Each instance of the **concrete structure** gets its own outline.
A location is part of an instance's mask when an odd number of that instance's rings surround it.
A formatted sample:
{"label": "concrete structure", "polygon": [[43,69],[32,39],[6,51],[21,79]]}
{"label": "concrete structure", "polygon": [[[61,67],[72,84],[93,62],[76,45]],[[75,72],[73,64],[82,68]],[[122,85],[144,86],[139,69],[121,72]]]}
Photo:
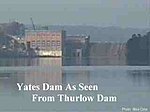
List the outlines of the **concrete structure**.
{"label": "concrete structure", "polygon": [[34,50],[38,56],[59,56],[57,57],[63,56],[63,50],[64,40],[66,33],[65,35],[65,31],[56,32],[52,32],[47,30],[39,30],[33,31],[29,30],[31,31],[26,31],[25,34],[25,42],[27,46],[27,48],[31,48],[34,49]]}
{"label": "concrete structure", "polygon": [[65,56],[68,57],[88,57],[89,53],[89,47],[90,37],[88,36],[67,36],[65,39]]}
{"label": "concrete structure", "polygon": [[89,64],[92,66],[93,65],[126,65],[126,44],[124,43],[112,43],[108,42],[102,43],[95,42],[97,43],[91,43],[90,46],[90,54],[89,56],[90,60]]}

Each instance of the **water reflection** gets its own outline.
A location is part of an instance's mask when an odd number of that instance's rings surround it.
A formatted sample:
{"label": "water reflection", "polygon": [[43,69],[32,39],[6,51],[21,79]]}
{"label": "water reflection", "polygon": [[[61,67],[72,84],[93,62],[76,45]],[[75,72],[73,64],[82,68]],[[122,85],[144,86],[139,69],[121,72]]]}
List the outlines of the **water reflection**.
{"label": "water reflection", "polygon": [[105,56],[100,56],[102,57],[92,57],[88,58],[82,57],[83,58],[76,57],[72,58],[74,57],[70,58],[63,58],[63,65],[66,66],[99,66],[114,65],[126,65],[126,60],[124,59],[112,58],[114,57],[109,58]]}
{"label": "water reflection", "polygon": [[[63,66],[95,66],[116,65],[126,65],[126,64],[125,60],[112,59],[111,57],[111,59],[106,57],[94,58],[87,58],[81,57],[83,58],[78,57],[66,58],[62,57],[64,58],[48,58],[44,57],[46,58],[0,58],[0,66],[47,66],[59,64]],[[60,60],[62,62],[57,63],[58,61],[56,60]]]}
{"label": "water reflection", "polygon": [[[61,59],[56,59],[52,61],[54,66],[48,66],[43,62],[39,62],[43,64],[43,65],[35,67],[33,70],[22,69],[9,70],[9,66],[7,71],[0,71],[0,99],[4,99],[2,100],[6,102],[0,102],[0,111],[13,110],[21,111],[25,110],[40,111],[46,110],[47,111],[70,111],[74,110],[79,111],[87,111],[86,107],[90,105],[90,110],[101,111],[99,110],[115,112],[119,110],[120,112],[120,107],[125,106],[137,106],[139,105],[148,107],[150,102],[150,94],[146,94],[150,92],[150,83],[149,85],[150,77],[150,70],[131,70],[123,69],[124,67],[121,69],[113,67],[109,70],[107,66],[102,68],[100,67],[94,68],[96,67],[84,67],[76,70],[76,66],[72,67],[75,69],[67,69],[61,66],[60,67]],[[80,83],[91,84],[97,84],[99,87],[99,91],[95,92],[88,92],[90,91],[76,93],[78,94],[92,94],[101,93],[109,95],[114,94],[112,95],[116,95],[119,99],[118,103],[93,103],[60,103],[54,102],[56,103],[31,103],[31,93],[35,93],[35,91],[27,92],[21,92],[17,90],[16,82],[28,84],[41,84],[44,82],[51,84],[69,84],[67,83],[76,84]],[[51,91],[44,93],[40,91],[38,94],[49,95],[53,93]],[[13,106],[10,102],[14,102]],[[130,98],[130,103],[129,101]],[[3,105],[8,105],[6,106]]]}
{"label": "water reflection", "polygon": [[65,66],[86,66],[90,65],[89,58],[80,57],[76,57],[68,58],[70,57],[66,58],[63,58],[63,63],[61,63]]}
{"label": "water reflection", "polygon": [[87,84],[91,84],[90,79],[90,71],[84,70],[80,70],[82,71],[66,71],[68,72],[63,71],[63,84],[68,84],[66,83],[74,84],[78,84],[82,82],[82,83]]}
{"label": "water reflection", "polygon": [[[150,71],[148,67],[147,69],[140,67],[140,71],[139,68],[133,67],[132,70],[126,66],[69,66],[72,65],[90,65],[92,61],[92,63],[99,62],[90,60],[84,61],[79,59],[64,61],[68,63],[73,62],[68,66],[62,66],[64,60],[61,58],[30,58],[22,59],[17,59],[7,60],[0,64],[7,67],[1,67],[0,72],[0,99],[5,102],[0,102],[0,111],[13,111],[11,110],[18,111],[37,111],[42,112],[43,110],[48,111],[77,111],[81,112],[82,111],[86,112],[87,110],[94,111],[92,110],[99,111],[106,111],[115,112],[120,111],[120,107],[124,106],[127,107],[131,106],[135,107],[138,106],[149,107],[150,101]],[[87,84],[97,84],[100,90],[91,92],[89,91],[76,91],[68,94],[78,95],[79,94],[88,95],[86,94],[94,95],[100,93],[107,95],[116,95],[119,99],[117,103],[99,103],[95,102],[89,103],[60,103],[56,102],[52,103],[33,103],[31,100],[31,95],[36,93],[42,95],[56,95],[56,93],[51,91],[46,92],[40,91],[37,92],[35,91],[26,92],[18,91],[16,83],[22,83],[36,85],[41,85],[46,82],[53,85],[58,84],[66,85],[67,83],[74,84],[82,83]],[[106,64],[101,61],[100,62],[102,64]],[[102,61],[108,63],[108,59],[107,61]],[[63,92],[65,91],[60,91]]]}
{"label": "water reflection", "polygon": [[150,70],[130,70],[128,71],[127,71],[129,78],[130,79],[131,79],[134,84],[138,86],[148,86],[146,85],[150,86]]}
{"label": "water reflection", "polygon": [[[23,59],[11,60],[12,62],[16,62],[15,64],[13,63],[7,63],[9,66],[14,65],[16,65],[16,68],[21,65],[32,66],[29,68],[31,68],[30,70],[26,69],[28,70],[21,69],[15,70],[9,70],[9,67],[5,70],[0,71],[0,92],[2,89],[2,93],[1,91],[0,94],[5,93],[10,93],[10,94],[14,93],[18,91],[18,89],[16,85],[16,83],[23,83],[27,84],[40,85],[45,82],[49,83],[50,84],[62,84],[62,72],[61,68],[62,60],[61,58],[45,58],[39,59],[41,60],[34,58],[36,59],[25,59],[21,58]],[[33,66],[35,66],[37,67],[35,67],[32,69]],[[38,66],[36,65],[40,65]],[[26,68],[25,66],[24,68]],[[28,62],[30,63],[27,63]]]}
{"label": "water reflection", "polygon": [[0,58],[0,66],[61,66],[62,64],[62,58]]}
{"label": "water reflection", "polygon": [[[74,84],[82,83],[89,84],[96,84],[101,85],[103,89],[107,89],[104,87],[109,87],[110,90],[114,89],[114,88],[118,90],[122,90],[122,87],[127,89],[139,90],[137,89],[141,88],[145,90],[149,90],[150,88],[150,70],[136,70],[116,69],[115,67],[111,69],[107,69],[107,65],[104,69],[97,69],[93,68],[89,69],[89,67],[78,69],[77,70],[75,66],[73,70],[65,69],[63,69],[61,65],[60,67],[61,60],[57,59],[57,61],[54,66],[38,66],[32,70],[24,69],[20,70],[18,67],[18,70],[9,70],[9,68],[8,67],[8,71],[0,71],[0,90],[6,90],[15,91],[17,90],[16,83],[21,83],[37,85],[41,85],[41,84],[46,82],[50,84],[69,84],[67,83]],[[115,87],[119,87],[120,88],[115,88]],[[127,88],[130,87],[132,88]],[[6,88],[8,89],[3,89]]]}

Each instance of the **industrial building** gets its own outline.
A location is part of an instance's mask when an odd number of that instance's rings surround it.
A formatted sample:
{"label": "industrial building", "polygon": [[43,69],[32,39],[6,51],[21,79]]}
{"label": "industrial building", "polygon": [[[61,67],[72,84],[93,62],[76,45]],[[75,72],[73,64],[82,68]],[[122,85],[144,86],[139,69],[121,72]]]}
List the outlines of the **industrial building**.
{"label": "industrial building", "polygon": [[65,55],[67,57],[88,57],[89,55],[89,48],[90,40],[90,36],[66,36],[65,41],[65,52],[66,50]]}
{"label": "industrial building", "polygon": [[64,31],[57,31],[57,32],[46,30],[29,30],[25,32],[25,41],[27,48],[28,49],[32,49],[29,51],[33,51],[38,56],[45,56],[64,57],[88,57],[89,55],[89,50],[90,36],[73,36],[75,35],[70,36],[66,36],[66,32]]}
{"label": "industrial building", "polygon": [[25,42],[28,50],[29,49],[33,49],[35,52],[37,56],[54,56],[59,57],[63,56],[63,51],[64,39],[66,34],[65,31],[57,31],[57,32],[46,30],[35,30],[37,31],[33,30],[34,31],[30,30],[28,30],[30,31],[25,31]]}

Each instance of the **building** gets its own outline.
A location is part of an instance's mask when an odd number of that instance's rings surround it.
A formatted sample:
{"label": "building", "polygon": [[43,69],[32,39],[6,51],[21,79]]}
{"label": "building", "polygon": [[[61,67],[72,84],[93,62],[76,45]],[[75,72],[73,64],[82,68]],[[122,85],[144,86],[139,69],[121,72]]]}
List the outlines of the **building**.
{"label": "building", "polygon": [[65,31],[53,32],[52,32],[48,30],[40,30],[32,31],[30,30],[25,32],[25,41],[27,48],[28,49],[32,49],[36,52],[37,56],[54,56],[58,57],[63,56],[63,50],[64,40],[66,33],[65,35]]}
{"label": "building", "polygon": [[89,47],[90,37],[88,36],[67,36],[65,39],[65,56],[68,57],[88,57],[89,53]]}

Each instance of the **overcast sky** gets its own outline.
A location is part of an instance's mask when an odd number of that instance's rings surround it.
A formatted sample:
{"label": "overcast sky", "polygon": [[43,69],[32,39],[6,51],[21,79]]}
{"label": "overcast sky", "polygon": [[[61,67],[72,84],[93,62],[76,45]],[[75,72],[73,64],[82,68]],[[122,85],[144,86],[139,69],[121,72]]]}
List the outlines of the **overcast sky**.
{"label": "overcast sky", "polygon": [[132,27],[136,27],[140,28],[149,27],[150,15],[150,4],[150,0],[0,0],[0,23],[4,22],[8,22],[10,20],[16,20],[26,24],[31,24],[30,17],[32,17],[34,21],[35,24],[40,24],[59,25],[85,25],[106,26],[111,26]]}

